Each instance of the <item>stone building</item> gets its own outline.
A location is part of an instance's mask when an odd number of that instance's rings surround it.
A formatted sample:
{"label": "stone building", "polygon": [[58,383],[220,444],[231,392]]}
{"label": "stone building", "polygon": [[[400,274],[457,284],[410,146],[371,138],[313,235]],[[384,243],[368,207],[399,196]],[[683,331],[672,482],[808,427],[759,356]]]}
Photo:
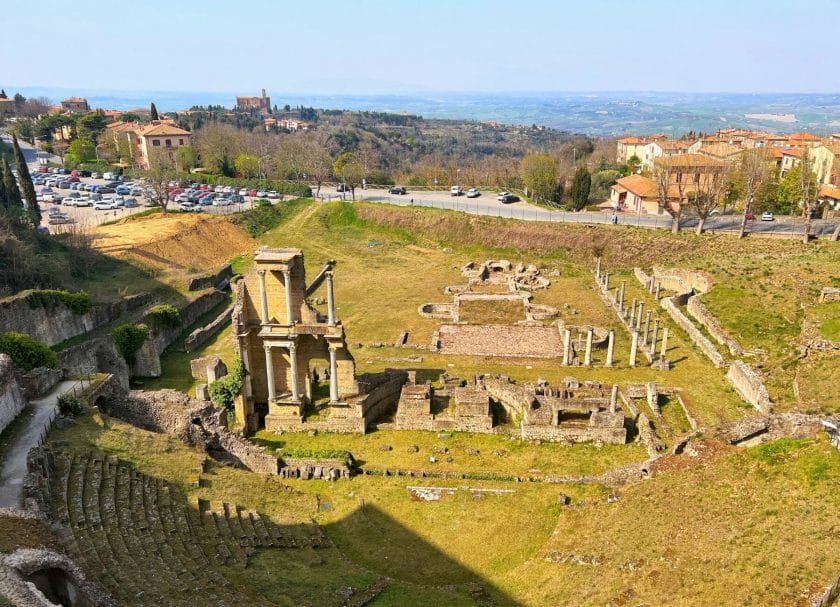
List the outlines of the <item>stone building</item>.
{"label": "stone building", "polygon": [[71,97],[62,101],[61,104],[62,111],[72,113],[86,113],[90,111],[90,108],[88,102],[85,98],[75,97]]}
{"label": "stone building", "polygon": [[261,96],[236,96],[236,110],[243,112],[257,111],[263,114],[268,114],[271,110],[271,104],[270,97],[266,95],[265,89],[262,89]]}
{"label": "stone building", "polygon": [[[303,252],[296,249],[275,249],[263,248],[257,251],[254,265],[245,277],[237,283],[237,301],[233,314],[233,325],[238,351],[249,373],[237,410],[237,417],[250,428],[256,428],[262,415],[267,430],[288,429],[302,424],[304,406],[312,401],[312,385],[314,377],[311,367],[312,361],[321,360],[328,365],[330,416],[349,417],[352,408],[346,399],[360,392],[355,376],[355,362],[346,346],[344,328],[336,317],[333,290],[333,274],[329,263],[310,287],[306,285]],[[328,316],[323,316],[305,300],[322,280],[327,284]]]}

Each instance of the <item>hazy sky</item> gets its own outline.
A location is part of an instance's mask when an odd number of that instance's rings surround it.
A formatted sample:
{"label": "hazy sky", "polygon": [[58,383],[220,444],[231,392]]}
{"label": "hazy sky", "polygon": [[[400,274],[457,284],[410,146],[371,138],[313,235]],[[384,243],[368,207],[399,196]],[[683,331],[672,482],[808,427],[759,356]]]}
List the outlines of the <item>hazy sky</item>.
{"label": "hazy sky", "polygon": [[543,0],[224,0],[73,0],[1,0],[0,86],[41,86],[112,90],[234,91],[253,94],[263,87],[274,93],[368,93],[430,91],[567,91],[840,92],[839,36],[840,0],[601,0],[579,1]]}

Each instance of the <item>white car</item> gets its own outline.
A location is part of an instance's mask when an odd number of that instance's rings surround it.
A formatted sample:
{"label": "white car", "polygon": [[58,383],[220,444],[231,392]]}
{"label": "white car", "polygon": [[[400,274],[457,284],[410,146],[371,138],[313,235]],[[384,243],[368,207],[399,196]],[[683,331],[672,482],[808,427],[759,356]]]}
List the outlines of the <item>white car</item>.
{"label": "white car", "polygon": [[60,202],[60,204],[67,206],[75,206],[76,201],[80,199],[72,197],[71,197],[64,197]]}
{"label": "white car", "polygon": [[268,193],[266,191],[262,190],[258,190],[256,193],[256,197],[259,198],[266,198],[268,197]]}
{"label": "white car", "polygon": [[767,221],[771,222],[774,221],[774,216],[772,212],[766,211],[762,213],[761,217],[761,221]]}
{"label": "white car", "polygon": [[497,195],[497,200],[500,201],[504,201],[508,198],[507,197],[511,196],[510,192],[505,191],[501,192]]}
{"label": "white car", "polygon": [[248,194],[248,190],[245,188],[243,188],[239,190],[238,193],[240,196],[247,196]]}
{"label": "white car", "polygon": [[73,199],[72,198],[73,202],[72,206],[77,207],[88,207],[92,205],[92,202],[90,198],[80,198],[78,199]]}
{"label": "white car", "polygon": [[479,189],[475,188],[470,188],[467,192],[466,194],[467,198],[475,198],[481,195]]}
{"label": "white car", "polygon": [[198,212],[202,211],[201,206],[188,202],[184,202],[179,205],[179,210],[183,212]]}
{"label": "white car", "polygon": [[93,210],[115,210],[117,207],[113,201],[108,201],[102,200],[104,201],[98,201],[93,204]]}
{"label": "white car", "polygon": [[450,194],[453,196],[460,196],[463,192],[461,187],[456,185],[457,186],[451,186],[450,190]]}
{"label": "white car", "polygon": [[266,196],[267,198],[272,199],[278,199],[280,196],[278,192],[276,191],[269,191]]}
{"label": "white car", "polygon": [[42,195],[42,200],[45,202],[54,202],[58,201],[58,197],[54,194],[52,193],[47,193]]}

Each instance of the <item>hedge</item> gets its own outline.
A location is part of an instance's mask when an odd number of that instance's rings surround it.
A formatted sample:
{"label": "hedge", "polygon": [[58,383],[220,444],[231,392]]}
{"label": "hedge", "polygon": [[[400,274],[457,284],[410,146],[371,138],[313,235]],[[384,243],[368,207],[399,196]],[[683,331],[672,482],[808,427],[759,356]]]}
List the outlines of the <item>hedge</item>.
{"label": "hedge", "polygon": [[178,327],[181,323],[181,318],[179,309],[172,305],[168,304],[161,304],[152,307],[147,316],[150,323],[154,328],[173,328]]}
{"label": "hedge", "polygon": [[142,324],[124,324],[114,328],[111,335],[117,350],[127,363],[133,364],[137,353],[149,335],[149,330],[147,326]]}
{"label": "hedge", "polygon": [[[177,172],[172,175],[172,181],[205,183],[211,185],[227,185],[239,188],[273,190],[285,195],[289,195],[297,197],[311,197],[311,187],[304,183],[281,180],[270,180],[235,178],[203,173],[193,173]],[[133,178],[142,178],[146,176],[146,172],[138,169],[132,169],[125,173]]]}
{"label": "hedge", "polygon": [[56,368],[58,363],[57,354],[44,344],[23,333],[8,332],[0,335],[0,352],[7,354],[15,365],[25,372],[40,367]]}
{"label": "hedge", "polygon": [[208,391],[211,401],[217,406],[225,409],[229,411],[233,410],[235,398],[241,392],[247,372],[241,359],[237,358],[232,367],[229,374],[213,382],[208,385]]}
{"label": "hedge", "polygon": [[93,306],[93,302],[90,297],[84,291],[80,291],[72,293],[65,290],[59,290],[51,289],[49,290],[33,290],[27,294],[26,299],[31,308],[41,307],[48,310],[54,308],[57,304],[62,304],[76,314],[82,315],[88,312]]}

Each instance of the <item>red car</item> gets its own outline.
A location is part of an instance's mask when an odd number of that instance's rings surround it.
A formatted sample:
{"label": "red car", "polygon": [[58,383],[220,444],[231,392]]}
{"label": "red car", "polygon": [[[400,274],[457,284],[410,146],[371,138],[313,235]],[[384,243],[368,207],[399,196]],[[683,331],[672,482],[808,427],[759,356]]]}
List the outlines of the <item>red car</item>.
{"label": "red car", "polygon": [[79,177],[77,176],[70,176],[67,181],[70,183],[78,183],[81,181]]}
{"label": "red car", "polygon": [[254,189],[250,190],[249,189],[247,195],[251,197],[255,197],[257,191]]}
{"label": "red car", "polygon": [[208,190],[208,184],[203,183],[199,185],[199,190],[206,191]]}
{"label": "red car", "polygon": [[48,173],[49,171],[48,167],[45,165],[40,165],[38,169],[38,172],[41,173]]}
{"label": "red car", "polygon": [[750,211],[746,213],[746,219],[749,220],[754,220],[755,218],[755,217],[754,213]]}

